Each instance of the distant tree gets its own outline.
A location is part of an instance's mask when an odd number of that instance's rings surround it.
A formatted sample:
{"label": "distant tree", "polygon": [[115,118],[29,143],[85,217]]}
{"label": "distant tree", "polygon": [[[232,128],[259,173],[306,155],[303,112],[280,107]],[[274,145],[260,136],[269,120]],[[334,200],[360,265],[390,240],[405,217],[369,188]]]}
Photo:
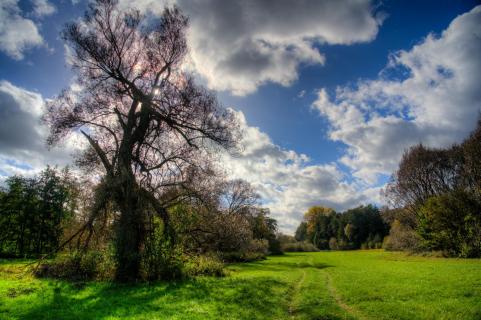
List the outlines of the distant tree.
{"label": "distant tree", "polygon": [[194,195],[203,188],[195,189],[192,177],[202,175],[203,179],[196,179],[200,184],[211,175],[210,160],[219,148],[230,148],[235,145],[234,130],[236,126],[234,115],[219,106],[214,95],[194,83],[193,77],[183,72],[182,64],[187,53],[186,36],[187,20],[177,8],[165,10],[160,20],[154,21],[135,10],[121,10],[115,0],[96,0],[91,4],[83,19],[68,24],[61,35],[72,52],[71,62],[80,90],[67,89],[59,96],[49,102],[45,119],[52,129],[48,142],[54,144],[73,132],[81,131],[91,146],[78,162],[86,168],[102,168],[103,175],[89,219],[84,227],[92,229],[91,225],[100,218],[100,212],[112,202],[119,214],[116,218],[115,241],[118,281],[136,280],[140,275],[142,252],[146,238],[150,233],[145,231],[156,226],[146,226],[152,213],[161,220],[163,237],[160,241],[175,244],[175,235],[167,209],[182,196]]}
{"label": "distant tree", "polygon": [[296,230],[295,235],[295,239],[298,241],[305,241],[307,238],[307,223],[303,221],[300,224]]}
{"label": "distant tree", "polygon": [[320,249],[328,249],[329,247],[328,241],[332,235],[332,231],[330,225],[331,220],[336,214],[334,210],[330,208],[318,206],[315,206],[308,209],[308,210],[304,216],[304,220],[306,223],[307,235],[307,239],[316,246]]}
{"label": "distant tree", "polygon": [[[371,204],[366,206],[361,206],[348,210],[342,214],[342,219],[348,224],[344,228],[344,232],[346,236],[352,244],[354,248],[359,248],[364,242],[369,248],[369,241],[373,241],[373,240],[377,233],[380,237],[384,237],[388,231],[388,226],[382,219],[379,209]],[[350,226],[350,230],[345,230],[349,224]],[[350,232],[350,236],[346,232],[346,231]]]}
{"label": "distant tree", "polygon": [[300,224],[296,231],[296,239],[300,240],[304,233],[306,239],[320,249],[359,249],[363,243],[365,247],[375,248],[381,246],[382,239],[387,233],[388,229],[388,225],[383,221],[378,208],[372,205],[360,206],[356,208],[350,209],[342,213],[337,213],[332,209],[318,206],[312,207],[307,211],[304,217],[304,221]]}

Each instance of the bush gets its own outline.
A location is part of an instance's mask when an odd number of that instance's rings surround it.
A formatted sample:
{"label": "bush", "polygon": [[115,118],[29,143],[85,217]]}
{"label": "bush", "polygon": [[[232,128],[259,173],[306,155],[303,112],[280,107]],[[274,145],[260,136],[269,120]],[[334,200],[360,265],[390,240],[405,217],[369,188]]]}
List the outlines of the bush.
{"label": "bush", "polygon": [[320,250],[311,243],[306,241],[301,241],[303,242],[291,242],[283,244],[283,250],[286,252],[316,252]]}
{"label": "bush", "polygon": [[184,274],[186,277],[205,276],[215,276],[220,277],[225,275],[224,264],[217,257],[213,256],[200,255],[191,257],[187,260],[184,266]]}
{"label": "bush", "polygon": [[261,239],[263,240],[251,240],[248,245],[245,249],[239,251],[235,251],[221,252],[220,255],[222,259],[226,262],[246,262],[264,259],[268,253],[268,249],[269,245],[267,240]]}
{"label": "bush", "polygon": [[385,237],[383,243],[382,247],[386,250],[393,251],[404,251],[406,250],[411,251],[415,251],[419,249],[420,243],[420,238],[418,234],[411,228],[402,224],[397,220],[395,220],[392,225],[388,236]]}
{"label": "bush", "polygon": [[332,237],[331,237],[329,241],[329,249],[332,250],[339,250],[339,246],[336,238]]}
{"label": "bush", "polygon": [[280,239],[274,238],[273,239],[269,239],[268,244],[269,244],[268,248],[269,254],[274,255],[282,255],[283,253],[283,252]]}
{"label": "bush", "polygon": [[76,251],[71,253],[57,256],[55,259],[41,264],[34,270],[34,275],[38,277],[56,278],[74,281],[99,280],[109,280],[113,278],[115,267],[115,263],[111,253],[107,251],[92,251],[85,253]]}
{"label": "bush", "polygon": [[227,263],[240,262],[249,262],[254,261],[261,260],[265,259],[266,255],[260,253],[252,252],[245,252],[233,251],[231,252],[224,252],[220,253],[220,256],[223,261]]}

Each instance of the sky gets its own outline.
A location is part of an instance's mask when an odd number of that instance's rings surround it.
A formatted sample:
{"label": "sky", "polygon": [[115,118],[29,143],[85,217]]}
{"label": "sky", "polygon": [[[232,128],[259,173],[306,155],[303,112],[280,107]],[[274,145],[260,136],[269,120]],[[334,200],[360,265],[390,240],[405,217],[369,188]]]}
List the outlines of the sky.
{"label": "sky", "polygon": [[[463,140],[475,126],[481,110],[481,6],[479,1],[450,1],[288,0],[139,0],[135,1],[119,0],[120,7],[134,7],[147,14],[160,14],[165,5],[177,5],[189,18],[188,44],[190,49],[187,66],[200,82],[215,92],[223,105],[235,111],[244,133],[242,152],[234,156],[225,154],[221,164],[230,177],[246,179],[255,186],[283,232],[292,233],[302,219],[303,213],[312,205],[328,206],[340,211],[363,204],[384,204],[380,192],[397,166],[404,150],[417,143],[433,147],[446,147]],[[71,138],[60,147],[48,151],[45,141],[49,129],[40,122],[46,99],[52,98],[64,88],[73,84],[73,76],[67,64],[67,50],[59,35],[65,23],[80,18],[88,4],[88,0],[0,0],[0,181],[14,174],[32,175],[49,164],[62,166],[71,163],[71,154],[86,144],[79,138]]]}

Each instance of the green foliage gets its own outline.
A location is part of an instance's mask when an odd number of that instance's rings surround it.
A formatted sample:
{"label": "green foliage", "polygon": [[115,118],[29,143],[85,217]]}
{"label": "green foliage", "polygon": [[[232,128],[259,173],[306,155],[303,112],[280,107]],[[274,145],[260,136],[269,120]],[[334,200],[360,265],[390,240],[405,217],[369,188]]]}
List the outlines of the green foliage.
{"label": "green foliage", "polygon": [[182,246],[175,243],[171,239],[167,238],[163,228],[162,219],[153,216],[150,224],[151,229],[145,242],[145,248],[143,252],[142,263],[142,278],[149,280],[164,280],[179,279],[183,277],[183,251]]}
{"label": "green foliage", "polygon": [[416,231],[408,226],[404,225],[398,220],[394,220],[391,226],[391,228],[388,236],[385,237],[383,243],[382,247],[387,250],[394,251],[418,251],[420,244],[420,238]]}
{"label": "green foliage", "polygon": [[251,225],[253,233],[253,238],[259,240],[264,239],[268,241],[268,253],[278,255],[283,253],[279,239],[277,237],[277,222],[275,219],[268,217],[268,210],[264,209],[260,209],[251,219]]}
{"label": "green foliage", "polygon": [[57,169],[48,167],[34,178],[27,178],[20,176],[14,176],[6,179],[6,187],[0,198],[0,229],[3,233],[0,237],[0,254],[16,256],[35,255],[52,252],[58,247],[63,231],[63,223],[72,217],[76,207],[75,184],[67,169],[60,173]]}
{"label": "green foliage", "polygon": [[35,276],[42,278],[51,278],[62,279],[72,281],[103,280],[112,280],[115,272],[115,264],[113,256],[110,251],[91,251],[85,252],[75,251],[66,254],[58,255],[55,259],[41,263],[39,266],[34,269]]}
{"label": "green foliage", "polygon": [[311,207],[304,216],[304,220],[298,228],[296,232],[296,238],[303,238],[305,233],[305,238],[319,249],[324,250],[332,249],[336,250],[341,249],[358,249],[362,247],[372,249],[381,247],[382,238],[386,235],[388,229],[386,223],[383,221],[378,208],[371,205],[354,208],[342,213],[337,213],[333,210],[329,208],[319,207]]}
{"label": "green foliage", "polygon": [[265,259],[268,253],[269,246],[268,241],[263,239],[262,240],[256,239],[258,240],[251,240],[247,246],[241,250],[233,251],[219,252],[220,257],[226,262],[247,262]]}
{"label": "green foliage", "polygon": [[188,259],[184,266],[184,273],[186,277],[191,278],[198,276],[213,276],[220,277],[225,276],[224,264],[219,258],[214,255],[200,255],[196,256],[193,256]]}
{"label": "green foliage", "polygon": [[418,229],[419,233],[423,239],[423,244],[430,250],[440,250],[446,252],[451,256],[468,257],[479,257],[481,254],[481,203],[474,198],[472,194],[462,190],[455,191],[429,198],[419,211],[419,224]]}
{"label": "green foliage", "polygon": [[295,235],[295,239],[298,241],[305,241],[307,238],[307,223],[302,221],[296,230]]}

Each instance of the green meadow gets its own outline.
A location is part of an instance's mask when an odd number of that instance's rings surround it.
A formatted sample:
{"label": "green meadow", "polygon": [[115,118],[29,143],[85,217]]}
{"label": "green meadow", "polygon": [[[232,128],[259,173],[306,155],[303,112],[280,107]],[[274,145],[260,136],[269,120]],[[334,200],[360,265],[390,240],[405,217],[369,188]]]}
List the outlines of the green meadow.
{"label": "green meadow", "polygon": [[3,260],[0,264],[0,319],[481,319],[481,260],[429,258],[375,250],[302,253],[290,253],[257,262],[231,265],[227,267],[228,275],[222,278],[202,277],[193,280],[178,282],[125,285],[103,282],[72,283],[56,280],[37,279],[31,276],[25,261],[13,261]]}

